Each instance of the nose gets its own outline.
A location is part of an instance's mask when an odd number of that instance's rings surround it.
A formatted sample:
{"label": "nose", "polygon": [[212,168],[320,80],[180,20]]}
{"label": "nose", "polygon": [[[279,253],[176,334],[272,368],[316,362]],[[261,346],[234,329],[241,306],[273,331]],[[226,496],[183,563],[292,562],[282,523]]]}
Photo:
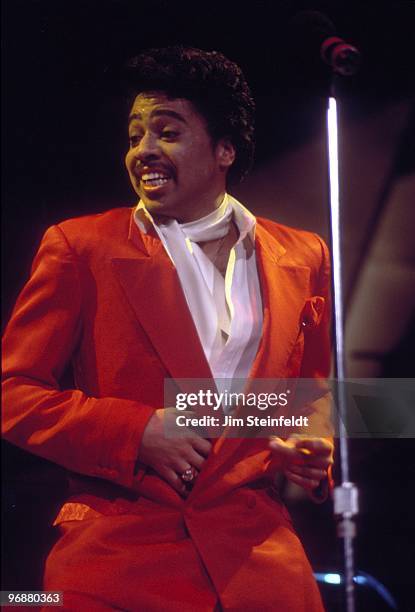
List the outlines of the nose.
{"label": "nose", "polygon": [[149,132],[145,132],[139,142],[135,148],[134,155],[138,161],[146,161],[150,159],[158,158],[160,154],[160,150],[158,144],[157,138]]}

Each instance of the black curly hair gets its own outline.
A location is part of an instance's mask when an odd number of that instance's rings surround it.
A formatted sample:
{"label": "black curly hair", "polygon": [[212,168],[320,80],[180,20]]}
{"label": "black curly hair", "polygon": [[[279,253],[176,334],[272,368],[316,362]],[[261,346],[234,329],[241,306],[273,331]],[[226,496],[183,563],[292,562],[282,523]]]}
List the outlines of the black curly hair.
{"label": "black curly hair", "polygon": [[172,46],[167,48],[150,49],[130,59],[126,65],[125,76],[130,100],[141,92],[160,91],[172,99],[181,98],[189,100],[205,119],[209,133],[214,143],[224,137],[229,138],[236,150],[236,158],[228,173],[229,182],[241,182],[252,166],[254,150],[254,117],[255,105],[247,82],[239,66],[225,57],[222,53],[181,46]]}

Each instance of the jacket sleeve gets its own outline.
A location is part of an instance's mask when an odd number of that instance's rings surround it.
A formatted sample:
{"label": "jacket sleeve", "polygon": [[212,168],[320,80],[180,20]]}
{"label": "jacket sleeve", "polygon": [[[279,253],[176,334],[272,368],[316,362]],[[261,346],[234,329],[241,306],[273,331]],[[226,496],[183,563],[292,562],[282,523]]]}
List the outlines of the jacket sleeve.
{"label": "jacket sleeve", "polygon": [[[315,383],[317,399],[313,401],[310,407],[311,435],[319,437],[327,437],[331,442],[333,437],[333,431],[332,397],[325,380],[330,376],[331,362],[331,338],[330,327],[331,323],[330,258],[329,252],[325,243],[319,236],[315,235],[321,249],[321,263],[318,274],[314,298],[306,306],[303,319],[304,341],[304,352],[301,370],[300,379],[314,379]],[[327,478],[323,480],[317,489],[309,493],[313,501],[320,502],[326,499],[329,491],[333,488],[332,470],[330,466]]]}
{"label": "jacket sleeve", "polygon": [[[319,236],[314,235],[318,265],[314,267],[314,281],[311,288],[312,297],[307,299],[300,317],[301,334],[303,335],[304,347],[299,378],[296,393],[296,400],[295,413],[308,417],[308,426],[296,430],[296,434],[309,437],[326,438],[332,442],[333,433],[332,416],[332,398],[327,383],[331,367],[331,343],[330,334],[331,312],[330,279],[330,256],[326,245]],[[318,487],[307,493],[312,500],[318,503],[325,501],[333,484],[331,467],[329,468],[327,478],[323,479]],[[275,486],[280,489],[285,481],[281,473],[275,470],[275,464],[270,463],[270,473],[274,475]]]}
{"label": "jacket sleeve", "polygon": [[46,233],[32,265],[31,277],[19,296],[3,339],[3,411],[2,428],[4,437],[11,443],[72,470],[86,475],[104,478],[126,487],[134,487],[145,473],[143,469],[137,471],[136,460],[143,432],[155,409],[139,402],[111,397],[91,397],[77,389],[61,390],[59,382],[75,351],[82,333],[82,304],[77,259],[60,228],[54,225]]}

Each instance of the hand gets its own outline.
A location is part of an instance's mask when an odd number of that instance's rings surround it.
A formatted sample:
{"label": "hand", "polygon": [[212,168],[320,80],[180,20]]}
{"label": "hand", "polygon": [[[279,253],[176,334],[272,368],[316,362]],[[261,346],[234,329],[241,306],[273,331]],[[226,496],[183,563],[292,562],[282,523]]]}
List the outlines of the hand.
{"label": "hand", "polygon": [[333,456],[334,446],[331,440],[324,438],[313,438],[302,436],[295,436],[284,441],[280,438],[272,438],[270,442],[269,446],[274,455],[275,459],[279,460],[279,464],[287,479],[307,490],[312,491],[317,488],[322,480],[327,477],[327,472],[333,461]]}
{"label": "hand", "polygon": [[[194,432],[184,427],[179,428],[176,424],[177,410],[173,408],[157,409],[145,428],[138,456],[139,461],[151,467],[179,493],[183,496],[187,495],[188,490],[181,476],[185,471],[191,467],[195,468],[197,473],[201,470],[203,464],[211,449],[211,443]],[[169,431],[169,438],[165,432]]]}

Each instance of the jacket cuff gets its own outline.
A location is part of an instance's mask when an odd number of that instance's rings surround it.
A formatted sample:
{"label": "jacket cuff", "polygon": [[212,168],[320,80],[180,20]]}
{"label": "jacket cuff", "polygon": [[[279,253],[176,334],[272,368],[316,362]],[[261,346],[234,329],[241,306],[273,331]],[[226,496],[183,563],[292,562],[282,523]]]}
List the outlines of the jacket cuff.
{"label": "jacket cuff", "polygon": [[[131,411],[126,418],[118,419],[109,415],[103,434],[102,459],[96,471],[96,476],[107,479],[127,488],[133,488],[144,476],[146,466],[138,463],[137,459],[144,431],[155,410],[153,407],[131,401]],[[117,413],[117,400],[113,399],[114,417]],[[129,412],[124,399],[123,401],[122,413]],[[106,429],[109,435],[104,434]]]}

